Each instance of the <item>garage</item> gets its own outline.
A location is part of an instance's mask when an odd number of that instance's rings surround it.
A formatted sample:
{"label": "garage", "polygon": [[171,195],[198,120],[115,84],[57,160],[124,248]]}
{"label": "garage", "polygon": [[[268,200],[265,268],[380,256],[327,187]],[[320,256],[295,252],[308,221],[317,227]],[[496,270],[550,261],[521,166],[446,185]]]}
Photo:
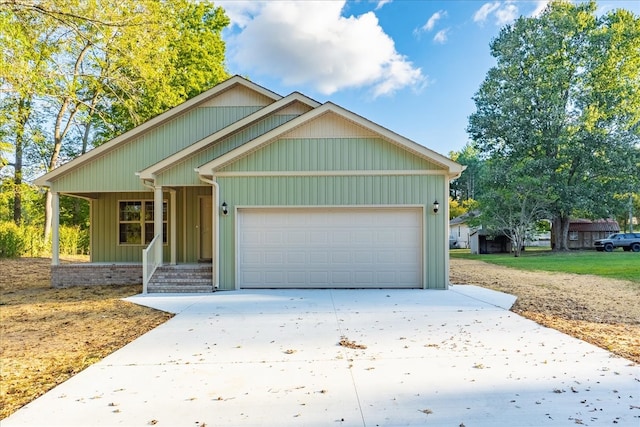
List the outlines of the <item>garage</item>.
{"label": "garage", "polygon": [[237,284],[239,288],[423,288],[423,209],[419,207],[332,207],[328,208],[238,208],[237,227]]}

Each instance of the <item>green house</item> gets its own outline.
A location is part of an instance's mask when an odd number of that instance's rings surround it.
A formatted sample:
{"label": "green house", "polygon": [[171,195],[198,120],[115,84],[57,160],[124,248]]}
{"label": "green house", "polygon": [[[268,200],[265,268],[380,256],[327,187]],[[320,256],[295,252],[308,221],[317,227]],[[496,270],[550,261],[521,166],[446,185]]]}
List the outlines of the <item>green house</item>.
{"label": "green house", "polygon": [[[53,196],[53,246],[52,285],[57,286],[96,284],[143,283],[145,292],[234,290],[248,288],[404,288],[446,289],[448,285],[448,182],[460,175],[464,168],[449,159],[330,102],[321,104],[297,92],[283,97],[240,77],[236,76],[39,178],[35,183],[49,188]],[[89,264],[60,264],[58,253],[59,194],[87,199],[90,203],[91,244]]]}

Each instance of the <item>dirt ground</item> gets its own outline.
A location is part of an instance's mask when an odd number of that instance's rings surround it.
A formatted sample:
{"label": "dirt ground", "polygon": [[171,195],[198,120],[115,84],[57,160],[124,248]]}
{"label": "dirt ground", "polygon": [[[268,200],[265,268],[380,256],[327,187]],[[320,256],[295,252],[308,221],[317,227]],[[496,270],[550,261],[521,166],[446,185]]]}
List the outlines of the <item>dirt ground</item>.
{"label": "dirt ground", "polygon": [[451,273],[450,280],[452,284],[473,284],[518,296],[512,311],[543,325],[555,329],[593,344],[640,364],[640,285],[627,281],[608,279],[597,276],[572,274],[524,271],[490,264],[474,260],[450,259]]}
{"label": "dirt ground", "polygon": [[11,260],[0,260],[0,421],[22,406],[99,360],[170,318],[169,314],[122,301],[122,298],[140,293],[143,286],[101,286],[54,289],[50,286],[50,259],[40,258],[22,258]]}

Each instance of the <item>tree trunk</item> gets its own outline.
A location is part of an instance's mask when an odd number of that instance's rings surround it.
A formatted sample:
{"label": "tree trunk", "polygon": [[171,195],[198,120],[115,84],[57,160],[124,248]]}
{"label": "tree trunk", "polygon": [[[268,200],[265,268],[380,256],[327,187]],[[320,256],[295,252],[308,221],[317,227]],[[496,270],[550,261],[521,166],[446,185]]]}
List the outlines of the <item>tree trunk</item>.
{"label": "tree trunk", "polygon": [[[49,162],[47,172],[51,171],[56,167],[61,149],[63,139],[70,124],[74,114],[73,112],[64,131],[61,130],[61,123],[69,105],[69,100],[67,97],[64,101],[58,113],[54,130],[54,147]],[[45,213],[44,234],[45,240],[49,238],[51,232],[52,222],[52,197],[50,191],[47,191],[45,201]]]}
{"label": "tree trunk", "polygon": [[553,218],[552,225],[552,229],[554,236],[554,246],[552,249],[555,251],[565,251],[569,250],[568,243],[568,238],[570,218],[564,215],[560,215]]}
{"label": "tree trunk", "polygon": [[[63,99],[54,124],[54,145],[49,163],[47,172],[53,170],[57,165],[62,143],[64,138],[71,126],[81,104],[82,103],[72,99],[77,94],[73,93],[68,93]],[[48,190],[45,203],[45,213],[44,236],[46,240],[51,233],[52,219],[52,205],[51,207],[52,197]],[[87,41],[76,59],[74,68],[73,83],[76,83],[81,71],[81,64],[91,45],[91,41]]]}
{"label": "tree trunk", "polygon": [[30,115],[30,100],[22,98],[18,101],[17,122],[15,142],[14,186],[13,219],[15,224],[20,225],[22,221],[22,188],[23,164],[25,133],[26,126]]}

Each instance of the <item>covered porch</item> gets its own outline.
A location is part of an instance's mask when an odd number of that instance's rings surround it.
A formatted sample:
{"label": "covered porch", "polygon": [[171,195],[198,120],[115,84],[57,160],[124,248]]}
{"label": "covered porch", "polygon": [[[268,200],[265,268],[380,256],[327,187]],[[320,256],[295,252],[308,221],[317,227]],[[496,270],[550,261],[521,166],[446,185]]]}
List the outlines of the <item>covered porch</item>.
{"label": "covered porch", "polygon": [[[149,192],[135,192],[76,194],[63,194],[87,200],[90,207],[90,233],[91,237],[89,262],[77,263],[60,263],[60,194],[52,191],[52,286],[57,287],[106,284],[143,284],[143,292],[211,292],[219,287],[214,267],[218,247],[215,230],[218,223],[218,209],[214,209],[214,202],[217,198],[217,185],[177,187],[149,186]],[[162,211],[162,215],[154,214]]]}

